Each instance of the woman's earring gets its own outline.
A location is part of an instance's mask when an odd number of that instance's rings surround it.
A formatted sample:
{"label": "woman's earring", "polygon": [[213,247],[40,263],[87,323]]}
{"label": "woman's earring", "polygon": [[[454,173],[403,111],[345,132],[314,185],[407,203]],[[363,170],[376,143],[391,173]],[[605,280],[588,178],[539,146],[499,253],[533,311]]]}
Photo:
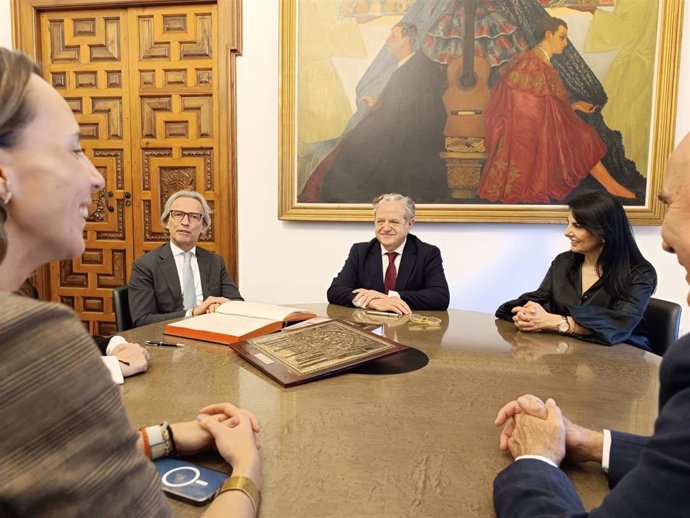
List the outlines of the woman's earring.
{"label": "woman's earring", "polygon": [[7,204],[11,201],[12,197],[12,192],[9,188],[9,183],[4,177],[0,177],[1,181],[0,182],[0,190],[3,194],[0,196],[0,200],[5,204]]}

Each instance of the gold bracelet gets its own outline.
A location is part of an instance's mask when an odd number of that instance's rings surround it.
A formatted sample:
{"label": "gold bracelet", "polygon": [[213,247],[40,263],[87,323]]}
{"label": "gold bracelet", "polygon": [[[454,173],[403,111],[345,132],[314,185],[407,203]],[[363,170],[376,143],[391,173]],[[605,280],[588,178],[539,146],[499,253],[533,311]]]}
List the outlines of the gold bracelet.
{"label": "gold bracelet", "polygon": [[227,479],[224,482],[221,486],[216,496],[218,496],[227,491],[237,490],[245,494],[249,499],[256,515],[261,501],[261,495],[255,484],[251,478],[242,476],[232,476]]}

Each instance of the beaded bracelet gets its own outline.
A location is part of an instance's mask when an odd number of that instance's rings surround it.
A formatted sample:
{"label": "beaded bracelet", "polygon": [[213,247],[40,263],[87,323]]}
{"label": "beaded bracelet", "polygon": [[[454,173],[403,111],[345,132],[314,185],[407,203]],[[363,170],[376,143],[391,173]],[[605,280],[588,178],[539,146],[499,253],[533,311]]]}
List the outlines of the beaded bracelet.
{"label": "beaded bracelet", "polygon": [[170,457],[176,457],[177,455],[176,446],[173,434],[172,429],[168,422],[164,421],[161,425],[162,436],[165,441],[165,456]]}

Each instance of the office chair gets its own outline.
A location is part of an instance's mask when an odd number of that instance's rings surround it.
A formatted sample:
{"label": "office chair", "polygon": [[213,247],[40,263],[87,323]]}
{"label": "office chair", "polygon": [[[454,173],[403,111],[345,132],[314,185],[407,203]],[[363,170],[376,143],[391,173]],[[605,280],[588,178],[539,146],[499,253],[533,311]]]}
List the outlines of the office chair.
{"label": "office chair", "polygon": [[660,299],[650,298],[649,304],[645,312],[643,317],[651,349],[653,353],[663,356],[669,346],[677,340],[679,333],[679,328],[682,309],[678,304]]}
{"label": "office chair", "polygon": [[128,330],[134,327],[130,314],[128,298],[128,285],[113,288],[113,304],[116,320],[116,330],[119,332]]}

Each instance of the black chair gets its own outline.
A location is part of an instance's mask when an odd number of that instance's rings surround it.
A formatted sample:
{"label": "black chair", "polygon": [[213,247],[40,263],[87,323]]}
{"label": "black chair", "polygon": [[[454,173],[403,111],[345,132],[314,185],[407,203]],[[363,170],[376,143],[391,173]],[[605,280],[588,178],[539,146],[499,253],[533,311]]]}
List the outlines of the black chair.
{"label": "black chair", "polygon": [[128,330],[134,327],[130,314],[128,298],[128,285],[113,288],[113,304],[116,320],[116,330],[119,332]]}
{"label": "black chair", "polygon": [[652,352],[661,356],[663,356],[669,346],[677,340],[679,333],[680,320],[682,310],[681,306],[675,303],[659,299],[651,298],[643,317]]}

